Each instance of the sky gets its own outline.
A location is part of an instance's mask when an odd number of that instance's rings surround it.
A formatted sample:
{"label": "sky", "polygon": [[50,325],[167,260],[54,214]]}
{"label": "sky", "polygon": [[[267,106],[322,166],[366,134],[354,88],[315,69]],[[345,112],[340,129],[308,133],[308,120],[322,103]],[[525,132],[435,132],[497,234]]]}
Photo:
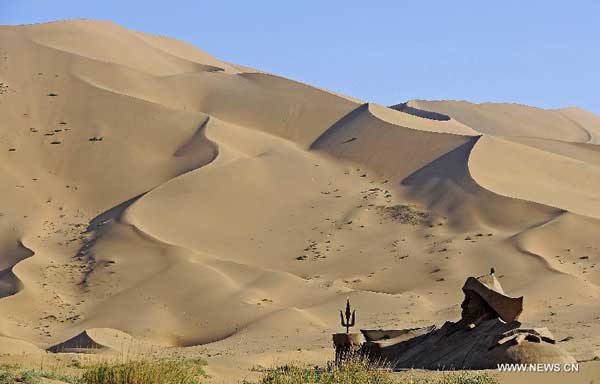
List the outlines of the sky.
{"label": "sky", "polygon": [[514,102],[549,108],[579,106],[600,115],[600,1],[510,0],[495,1],[447,0],[344,1],[332,0],[277,1],[181,0],[158,1],[124,0],[83,1],[67,0],[0,0],[0,24],[24,24],[76,18],[109,20],[135,30],[173,37],[189,42],[222,60],[251,67],[383,105],[390,105],[413,99],[456,99],[476,102],[491,101]]}

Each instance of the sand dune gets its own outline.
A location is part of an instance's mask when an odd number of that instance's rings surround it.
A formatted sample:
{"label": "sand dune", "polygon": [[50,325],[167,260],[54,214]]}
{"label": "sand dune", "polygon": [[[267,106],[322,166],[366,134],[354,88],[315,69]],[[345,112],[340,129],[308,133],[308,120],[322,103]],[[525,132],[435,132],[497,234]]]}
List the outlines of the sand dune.
{"label": "sand dune", "polygon": [[349,296],[358,313],[359,328],[423,326],[459,317],[460,287],[466,276],[484,274],[493,265],[509,294],[525,296],[524,322],[547,325],[558,338],[573,337],[561,344],[581,360],[600,354],[597,261],[600,257],[599,150],[600,117],[578,108],[548,110],[512,104],[412,101],[387,108],[216,59],[205,52],[176,40],[127,30],[109,22],[78,20],[26,26],[0,27],[0,113],[3,119],[0,135],[0,327],[2,353],[40,355],[45,350],[122,352],[124,343],[147,346],[157,352],[208,356],[211,372],[229,379],[243,377],[253,365],[296,360],[323,362],[331,353],[330,334],[338,329],[338,311]]}
{"label": "sand dune", "polygon": [[[555,147],[539,139],[530,139],[517,141],[503,140],[488,136],[480,139],[470,157],[472,175],[479,184],[489,190],[508,196],[536,202],[596,218],[600,218],[600,207],[597,197],[597,192],[600,187],[600,169],[597,159],[598,153],[595,148],[587,148],[568,143],[553,143]],[[501,164],[496,160],[500,157],[504,158]],[[535,183],[527,182],[535,178]],[[539,169],[546,169],[541,174]]]}
{"label": "sand dune", "polygon": [[572,142],[584,142],[597,143],[600,122],[596,116],[585,111],[577,109],[555,110],[546,110],[519,104],[495,103],[485,103],[477,104],[461,101],[430,101],[417,100],[408,102],[409,106],[450,116],[484,134],[506,136],[520,136],[544,138]]}
{"label": "sand dune", "polygon": [[[159,76],[165,76],[188,72],[207,71],[216,71],[239,72],[232,67],[193,47],[176,40],[134,32],[121,27],[111,22],[86,20],[75,20],[65,23],[61,22],[28,26],[25,33],[30,41],[49,48],[98,61],[121,65],[133,68],[139,71]],[[135,45],[135,51],[130,50]]]}
{"label": "sand dune", "polygon": [[[342,118],[312,144],[312,149],[319,150],[340,158],[363,164],[379,174],[391,178],[395,184],[413,172],[467,141],[470,135],[476,135],[476,132],[454,121],[440,122],[433,122],[404,113],[369,104],[364,104]],[[375,154],[372,148],[377,148]]]}

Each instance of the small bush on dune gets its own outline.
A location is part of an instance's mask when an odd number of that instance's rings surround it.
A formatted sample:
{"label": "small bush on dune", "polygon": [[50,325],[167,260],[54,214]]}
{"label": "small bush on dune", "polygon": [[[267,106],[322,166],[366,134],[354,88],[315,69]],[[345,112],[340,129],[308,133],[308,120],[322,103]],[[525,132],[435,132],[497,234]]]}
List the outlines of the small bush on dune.
{"label": "small bush on dune", "polygon": [[58,366],[48,370],[31,369],[22,370],[20,366],[0,366],[0,384],[24,383],[29,384],[41,384],[45,378],[69,384],[200,384],[199,379],[206,376],[203,369],[205,362],[199,359],[192,359],[178,358],[174,359],[146,360],[130,361],[124,363],[104,362],[85,367],[71,375],[63,373]]}
{"label": "small bush on dune", "polygon": [[259,384],[498,384],[497,379],[489,373],[477,371],[435,372],[412,371],[396,374],[380,364],[373,364],[363,359],[356,359],[343,365],[339,368],[334,367],[326,369],[297,365],[289,365],[267,371],[260,379]]}
{"label": "small bush on dune", "polygon": [[397,382],[399,384],[499,384],[498,380],[492,375],[486,372],[480,371],[451,371],[449,372],[407,372],[405,376],[401,376]]}
{"label": "small bush on dune", "polygon": [[304,384],[308,383],[315,384],[391,384],[396,383],[390,371],[379,365],[370,363],[367,359],[355,359],[344,364],[338,368],[334,367],[326,369],[321,369],[313,367],[290,365],[274,369],[266,372],[260,380],[259,384]]}
{"label": "small bush on dune", "polygon": [[80,384],[81,382],[79,378],[56,372],[31,369],[19,371],[16,372],[0,370],[0,384],[11,384],[15,383],[34,384],[42,383],[42,379],[49,379],[58,381],[69,384]]}
{"label": "small bush on dune", "polygon": [[15,382],[16,380],[15,376],[10,372],[6,371],[0,371],[0,384],[11,384]]}
{"label": "small bush on dune", "polygon": [[147,360],[133,361],[120,364],[102,363],[89,367],[82,376],[82,382],[86,384],[199,384],[198,378],[206,376],[203,369],[204,362],[200,360],[169,359],[153,361]]}

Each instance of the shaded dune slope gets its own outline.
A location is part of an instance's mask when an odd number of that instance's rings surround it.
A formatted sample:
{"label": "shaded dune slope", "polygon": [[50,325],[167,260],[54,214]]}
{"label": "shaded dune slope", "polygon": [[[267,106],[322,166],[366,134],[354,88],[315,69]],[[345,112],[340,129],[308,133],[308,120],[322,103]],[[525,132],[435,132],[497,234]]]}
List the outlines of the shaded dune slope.
{"label": "shaded dune slope", "polygon": [[389,108],[416,116],[428,119],[440,121],[447,121],[451,119],[449,116],[443,114],[416,108],[411,106],[407,103],[402,103],[390,106]]}

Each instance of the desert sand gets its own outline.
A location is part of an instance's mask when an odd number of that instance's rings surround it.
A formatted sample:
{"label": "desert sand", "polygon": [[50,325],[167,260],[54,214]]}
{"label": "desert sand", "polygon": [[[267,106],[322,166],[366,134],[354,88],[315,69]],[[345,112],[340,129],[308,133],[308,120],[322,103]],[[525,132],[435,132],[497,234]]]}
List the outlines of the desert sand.
{"label": "desert sand", "polygon": [[[0,27],[0,335],[0,353],[7,359],[49,359],[46,349],[58,346],[74,353],[93,346],[107,353],[133,348],[154,353],[201,356],[208,360],[208,371],[218,383],[254,376],[253,367],[301,361],[321,364],[332,357],[331,333],[340,331],[338,313],[348,296],[357,310],[357,328],[401,328],[422,326],[459,318],[460,288],[466,277],[485,274],[492,265],[508,294],[526,297],[522,322],[548,327],[563,347],[581,362],[600,355],[600,117],[579,108],[548,110],[514,104],[416,100],[387,108],[239,65],[223,62],[190,45],[169,38],[136,32],[105,21],[73,20],[34,25]],[[594,368],[600,374],[596,363],[586,363],[588,382]]]}

